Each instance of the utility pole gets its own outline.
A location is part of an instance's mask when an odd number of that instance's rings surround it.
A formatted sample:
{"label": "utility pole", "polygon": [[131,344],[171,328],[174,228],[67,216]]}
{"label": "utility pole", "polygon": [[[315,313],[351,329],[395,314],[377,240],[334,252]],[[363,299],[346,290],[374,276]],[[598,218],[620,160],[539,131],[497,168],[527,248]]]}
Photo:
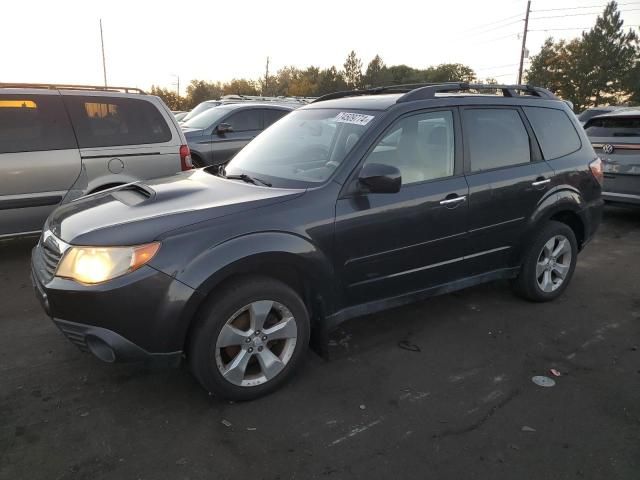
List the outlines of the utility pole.
{"label": "utility pole", "polygon": [[264,85],[262,95],[265,96],[267,95],[268,89],[269,69],[269,57],[267,56],[266,64],[266,68]]}
{"label": "utility pole", "polygon": [[531,4],[531,0],[528,0],[525,19],[523,36],[519,68],[517,84],[521,84],[522,81],[523,67],[526,50],[526,43],[528,28],[528,24]]}
{"label": "utility pole", "polygon": [[99,20],[100,30],[101,44],[102,56],[103,70],[104,80],[104,84],[105,90],[107,87],[107,83],[106,64],[104,48],[104,43],[103,34],[102,21],[101,19]]}

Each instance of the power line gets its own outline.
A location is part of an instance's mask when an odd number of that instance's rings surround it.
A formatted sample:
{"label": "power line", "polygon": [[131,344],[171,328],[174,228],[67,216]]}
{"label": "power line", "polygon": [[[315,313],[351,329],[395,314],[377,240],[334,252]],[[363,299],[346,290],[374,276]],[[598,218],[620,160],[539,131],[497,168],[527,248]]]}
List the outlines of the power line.
{"label": "power line", "polygon": [[[533,17],[532,20],[548,19],[557,18],[561,18],[578,16],[597,15],[600,13],[598,12],[589,12],[591,13],[586,13],[566,14],[549,16],[537,17]],[[624,11],[625,13],[628,12],[640,11],[640,9],[629,9]]]}
{"label": "power line", "polygon": [[470,29],[470,32],[473,32],[474,30],[483,29],[490,26],[497,24],[520,17],[521,15],[522,14],[518,14],[516,15],[515,15],[498,20],[484,24],[478,25]]}
{"label": "power line", "polygon": [[[596,8],[604,8],[608,5],[604,4],[605,5],[595,5],[587,6],[571,7],[557,8],[536,10],[532,10],[532,13],[542,12],[555,11],[575,10],[579,9]],[[628,3],[618,3],[618,6],[639,5],[640,2],[630,2]]]}
{"label": "power line", "polygon": [[[590,29],[594,27],[594,25],[590,25],[592,26],[581,27],[563,28],[557,28],[537,29],[533,29],[527,30],[530,32],[539,32],[556,31],[577,30],[585,30]],[[640,27],[640,25],[623,25],[626,27]]]}
{"label": "power line", "polygon": [[509,23],[484,30],[477,32],[472,32],[468,35],[470,36],[474,36],[481,35],[495,31],[521,22],[524,20],[520,19],[519,20],[513,21]]}

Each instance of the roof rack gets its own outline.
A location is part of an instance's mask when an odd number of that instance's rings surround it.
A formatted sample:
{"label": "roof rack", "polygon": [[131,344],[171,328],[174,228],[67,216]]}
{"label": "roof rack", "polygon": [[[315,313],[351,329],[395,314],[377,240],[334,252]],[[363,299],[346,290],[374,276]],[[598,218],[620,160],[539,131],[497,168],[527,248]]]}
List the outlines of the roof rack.
{"label": "roof rack", "polygon": [[0,88],[26,88],[39,89],[62,90],[76,90],[99,91],[116,92],[131,93],[146,94],[143,90],[133,87],[101,86],[65,84],[47,84],[25,83],[0,83]]}
{"label": "roof rack", "polygon": [[427,86],[415,89],[407,93],[398,99],[396,103],[401,103],[418,100],[430,99],[435,98],[437,93],[476,90],[501,90],[504,97],[513,97],[522,96],[517,92],[524,92],[524,94],[547,99],[560,100],[552,92],[546,89],[529,85],[509,85],[487,84],[475,84],[463,82],[451,83]]}
{"label": "roof rack", "polygon": [[297,97],[275,96],[258,96],[235,94],[230,94],[228,95],[224,95],[220,97],[220,101],[245,101],[268,102],[291,103],[301,103],[305,104],[315,99],[311,97]]}
{"label": "roof rack", "polygon": [[[383,86],[373,87],[365,89],[360,89],[344,91],[340,91],[327,94],[317,98],[312,103],[346,97],[354,96],[371,95],[389,93],[406,93],[419,88],[423,87],[441,85],[448,85],[449,83],[444,83],[425,83],[403,84]],[[457,81],[450,84],[458,85]]]}
{"label": "roof rack", "polygon": [[543,88],[526,85],[475,84],[466,82],[442,82],[438,83],[425,83],[392,85],[356,90],[334,92],[317,98],[313,103],[328,100],[354,96],[372,95],[390,93],[404,93],[404,95],[398,99],[396,103],[435,98],[436,93],[475,90],[501,90],[504,97],[512,97],[521,96],[517,92],[521,91],[528,95],[549,99],[560,100],[551,92]]}

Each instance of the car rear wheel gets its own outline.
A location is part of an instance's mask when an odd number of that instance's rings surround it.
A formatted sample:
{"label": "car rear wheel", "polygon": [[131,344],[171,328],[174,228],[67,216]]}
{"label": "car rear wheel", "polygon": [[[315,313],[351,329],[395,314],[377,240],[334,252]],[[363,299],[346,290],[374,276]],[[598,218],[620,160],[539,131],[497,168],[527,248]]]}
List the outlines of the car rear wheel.
{"label": "car rear wheel", "polygon": [[540,231],[531,244],[525,256],[521,271],[515,282],[516,291],[522,296],[532,301],[541,302],[550,301],[560,296],[566,288],[572,277],[576,263],[578,250],[575,235],[572,229],[565,224],[555,221],[551,221]]}
{"label": "car rear wheel", "polygon": [[211,393],[232,400],[250,400],[274,391],[291,376],[307,350],[310,329],[308,312],[303,302],[296,292],[286,285],[273,279],[252,277],[228,286],[216,295],[206,306],[193,332],[188,353],[191,370],[205,389]]}

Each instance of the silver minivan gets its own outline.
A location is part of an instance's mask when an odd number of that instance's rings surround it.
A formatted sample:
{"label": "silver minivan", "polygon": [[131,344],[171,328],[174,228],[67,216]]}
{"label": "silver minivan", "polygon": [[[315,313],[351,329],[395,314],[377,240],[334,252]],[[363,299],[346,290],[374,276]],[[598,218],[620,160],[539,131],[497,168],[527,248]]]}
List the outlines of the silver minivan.
{"label": "silver minivan", "polygon": [[192,168],[190,153],[184,136],[175,118],[160,98],[145,94],[141,90],[128,88],[12,84],[0,84],[0,238],[34,234],[38,233],[49,214],[59,204],[71,201],[81,196],[134,181],[166,176]]}

